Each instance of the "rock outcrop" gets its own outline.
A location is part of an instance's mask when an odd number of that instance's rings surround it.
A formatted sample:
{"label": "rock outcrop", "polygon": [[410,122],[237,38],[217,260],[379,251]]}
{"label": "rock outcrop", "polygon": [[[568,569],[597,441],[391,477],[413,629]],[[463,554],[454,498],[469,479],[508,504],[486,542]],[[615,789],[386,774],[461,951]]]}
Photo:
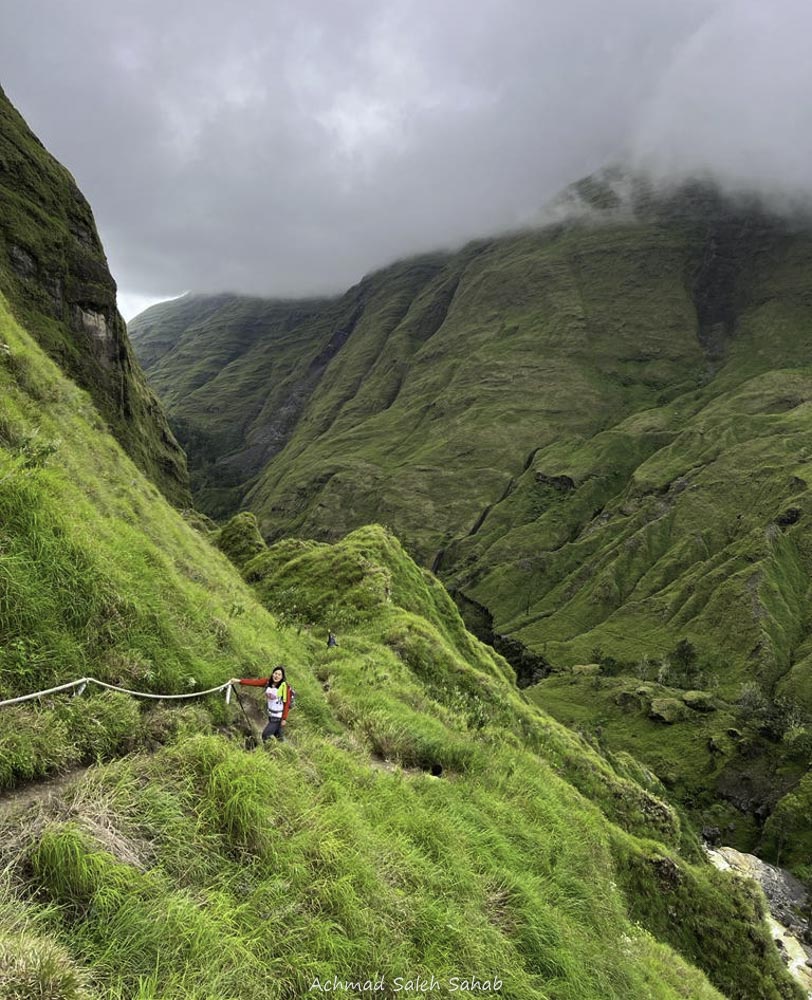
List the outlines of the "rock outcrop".
{"label": "rock outcrop", "polygon": [[789,873],[780,868],[766,863],[754,855],[742,853],[730,847],[722,847],[708,850],[712,863],[721,871],[730,871],[740,876],[757,882],[763,891],[768,903],[771,916],[770,921],[776,945],[793,976],[807,992],[807,996],[812,998],[812,930],[809,923],[810,906],[812,902],[805,887]]}

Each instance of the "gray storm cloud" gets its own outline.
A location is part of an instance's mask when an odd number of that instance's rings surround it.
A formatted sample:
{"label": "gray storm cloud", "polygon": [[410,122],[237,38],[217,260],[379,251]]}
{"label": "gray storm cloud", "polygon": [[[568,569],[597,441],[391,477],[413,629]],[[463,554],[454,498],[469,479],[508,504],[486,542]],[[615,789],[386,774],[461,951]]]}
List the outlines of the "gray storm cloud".
{"label": "gray storm cloud", "polygon": [[257,0],[111,3],[107,0],[0,0],[2,85],[42,140],[71,169],[94,208],[114,273],[125,292],[160,298],[188,289],[286,295],[339,290],[392,258],[521,225],[568,182],[623,156],[659,174],[712,171],[734,186],[804,194],[808,189],[812,69],[804,51],[812,14],[799,0],[769,4],[741,0],[454,0],[281,0],[273,5]]}
{"label": "gray storm cloud", "polygon": [[733,0],[721,4],[677,50],[640,114],[631,144],[637,163],[660,175],[677,177],[708,171],[734,189],[753,190],[782,198],[808,197],[812,191],[812,63],[809,59],[809,40],[812,36],[812,5],[791,0],[767,4],[761,0]]}

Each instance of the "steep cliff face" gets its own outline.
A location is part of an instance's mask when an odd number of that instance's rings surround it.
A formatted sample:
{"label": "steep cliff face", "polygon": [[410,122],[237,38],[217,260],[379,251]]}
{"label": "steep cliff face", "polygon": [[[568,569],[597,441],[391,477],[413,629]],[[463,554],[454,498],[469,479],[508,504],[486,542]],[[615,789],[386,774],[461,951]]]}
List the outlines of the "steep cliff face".
{"label": "steep cliff face", "polygon": [[116,308],[116,285],[109,272],[90,208],[69,173],[46,151],[0,89],[0,289],[45,350],[80,385],[89,391],[103,417],[132,457],[174,503],[187,503],[189,498],[185,458],[165,420],[161,406],[147,385],[128,341],[126,327]]}

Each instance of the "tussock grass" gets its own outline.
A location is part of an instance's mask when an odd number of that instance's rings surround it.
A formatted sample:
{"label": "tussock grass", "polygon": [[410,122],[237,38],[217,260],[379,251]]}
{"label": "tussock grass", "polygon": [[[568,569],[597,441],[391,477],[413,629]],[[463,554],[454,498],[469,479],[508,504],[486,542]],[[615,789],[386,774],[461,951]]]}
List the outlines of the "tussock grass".
{"label": "tussock grass", "polygon": [[4,710],[0,716],[0,790],[8,790],[23,782],[62,772],[78,766],[106,761],[134,750],[156,746],[191,732],[206,731],[213,729],[212,714],[200,708],[188,707],[163,708],[150,705],[145,708],[128,696],[112,692],[86,696],[54,698],[48,706],[13,706]]}
{"label": "tussock grass", "polygon": [[[660,923],[646,907],[661,909],[696,962],[712,965],[702,943],[718,919],[752,927],[757,911],[729,902],[713,868],[691,867],[659,846],[613,835],[598,812],[530,754],[507,747],[494,749],[491,774],[444,780],[371,770],[364,758],[333,747],[315,732],[303,731],[295,743],[248,755],[219,737],[203,735],[180,741],[148,758],[133,758],[89,775],[77,800],[79,816],[90,816],[97,802],[129,832],[153,848],[136,863],[122,838],[101,838],[59,814],[14,864],[32,869],[39,900],[49,900],[93,979],[104,982],[110,996],[244,996],[300,996],[314,978],[352,978],[375,971],[390,983],[405,972],[449,978],[466,969],[499,972],[507,996],[617,997],[654,996],[681,996],[679,982],[691,983],[692,996],[718,996],[695,970],[681,967],[679,958],[626,917],[627,898],[613,883],[628,872],[640,884],[624,883],[641,925]],[[727,970],[729,993],[744,996],[756,981],[765,996],[793,996],[775,984],[779,969],[760,958]],[[748,951],[731,935],[719,943],[719,968]],[[662,877],[652,858],[680,881],[676,891]],[[704,909],[710,892],[719,911]],[[670,937],[668,926],[656,926],[661,939]]]}
{"label": "tussock grass", "polygon": [[41,997],[45,1000],[97,1000],[98,994],[90,989],[87,972],[64,945],[54,939],[53,929],[56,910],[45,905],[32,906],[16,894],[7,870],[0,876],[0,995],[6,1000],[30,1000]]}
{"label": "tussock grass", "polygon": [[[178,743],[151,758],[122,762],[92,778],[97,787],[86,790],[82,813],[109,795],[123,823],[136,829],[155,811],[154,785],[161,786],[162,813],[172,804],[175,837],[162,836],[147,867],[139,866],[110,839],[105,846],[72,821],[56,817],[16,865],[30,867],[39,898],[50,900],[93,981],[104,982],[109,995],[180,996],[182,992],[220,997],[301,996],[314,978],[351,977],[375,971],[392,985],[397,975],[501,974],[506,996],[636,996],[646,976],[630,962],[619,965],[604,943],[624,926],[631,942],[640,933],[625,921],[622,899],[610,886],[611,860],[606,839],[587,804],[562,812],[559,778],[528,783],[518,768],[498,793],[483,780],[472,785],[370,771],[367,764],[331,747],[314,734],[298,740],[295,754],[282,747],[248,756],[219,737],[198,737]],[[206,872],[189,868],[170,843],[184,833],[206,859]],[[241,801],[223,799],[222,779],[242,790]],[[317,783],[302,781],[302,762],[318,776]],[[269,787],[286,790],[280,800],[269,795]],[[696,996],[717,995],[704,983]]]}
{"label": "tussock grass", "polygon": [[[31,461],[12,448],[0,447],[0,568],[9,582],[0,605],[5,693],[86,673],[155,690],[186,692],[286,662],[299,695],[286,740],[246,754],[240,742],[206,728],[235,726],[239,708],[204,707],[143,709],[114,695],[62,699],[0,715],[5,786],[80,762],[115,761],[91,767],[63,800],[56,796],[0,810],[0,865],[8,881],[0,932],[23,961],[18,978],[67,1000],[105,997],[150,1000],[298,998],[318,979],[385,977],[384,996],[395,996],[395,977],[500,976],[504,997],[619,1000],[690,995],[700,1000],[742,995],[766,981],[792,996],[780,963],[751,946],[754,916],[713,895],[713,916],[730,923],[732,955],[725,964],[690,951],[711,923],[682,938],[641,904],[637,925],[619,876],[648,842],[682,873],[694,870],[678,850],[688,835],[663,799],[523,699],[505,662],[466,633],[450,599],[383,528],[364,529],[333,548],[289,546],[260,555],[250,567],[269,613],[224,557],[165,503],[111,440],[101,435],[82,393],[59,393],[44,407],[1,370],[0,410],[57,447]],[[4,340],[57,383],[60,376],[2,311]],[[691,906],[707,910],[715,877],[708,865],[696,878]],[[345,615],[337,650],[323,645],[337,608]],[[300,594],[295,610],[281,591]],[[439,762],[442,779],[422,772]]]}
{"label": "tussock grass", "polygon": [[90,1000],[90,994],[85,990],[86,978],[70,959],[66,951],[52,941],[23,933],[16,936],[0,936],[0,995],[6,1000],[31,1000],[36,997],[45,1000]]}

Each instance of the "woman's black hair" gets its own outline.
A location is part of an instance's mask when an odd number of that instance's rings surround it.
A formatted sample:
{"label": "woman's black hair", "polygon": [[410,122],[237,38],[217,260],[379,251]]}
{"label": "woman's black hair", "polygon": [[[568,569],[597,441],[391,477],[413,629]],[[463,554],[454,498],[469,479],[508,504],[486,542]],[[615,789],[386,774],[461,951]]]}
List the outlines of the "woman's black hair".
{"label": "woman's black hair", "polygon": [[268,679],[268,686],[270,686],[273,678],[273,674],[278,670],[282,672],[282,681],[286,681],[285,667],[281,664],[277,664],[279,665],[274,666],[270,672]]}

